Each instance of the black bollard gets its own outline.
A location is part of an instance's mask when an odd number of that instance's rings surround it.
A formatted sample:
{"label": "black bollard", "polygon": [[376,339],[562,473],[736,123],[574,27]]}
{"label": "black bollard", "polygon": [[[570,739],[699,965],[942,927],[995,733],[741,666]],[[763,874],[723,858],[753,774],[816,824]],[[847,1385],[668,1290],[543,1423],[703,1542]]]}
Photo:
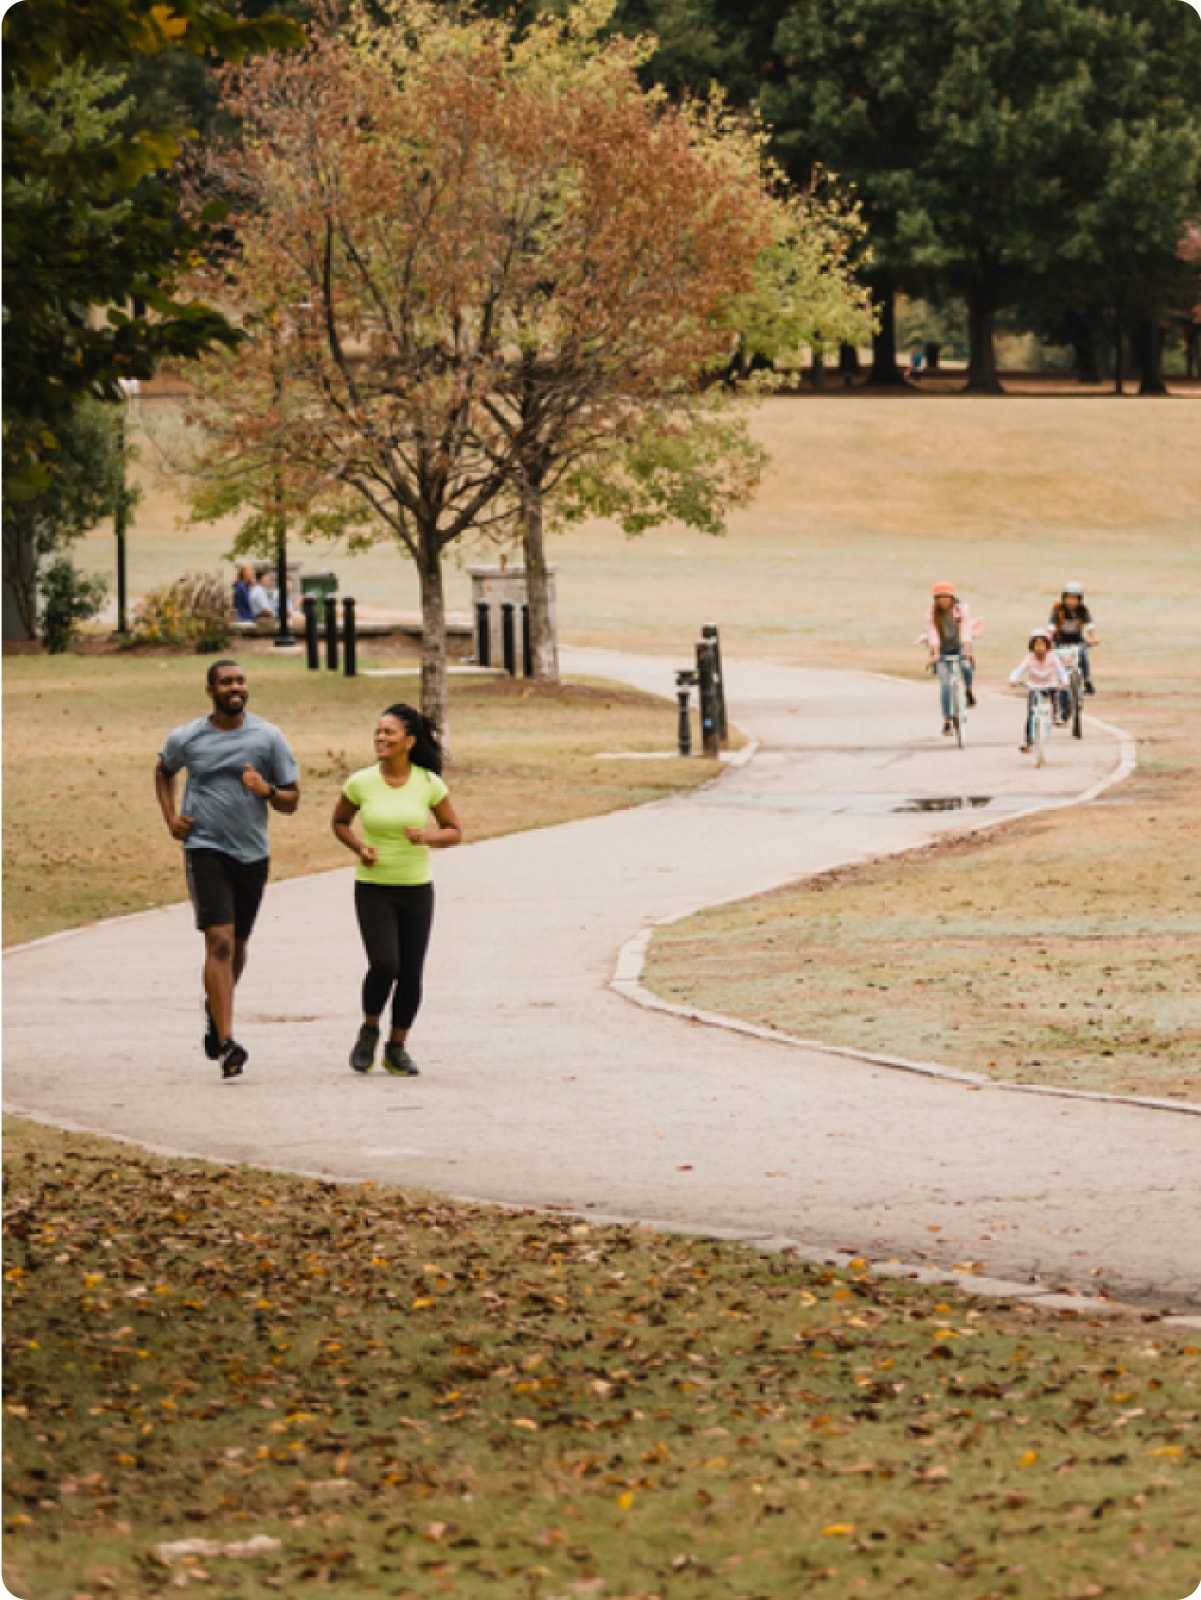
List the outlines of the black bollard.
{"label": "black bollard", "polygon": [[702,638],[711,644],[714,658],[717,723],[718,736],[722,747],[727,746],[729,741],[727,710],[724,686],[724,675],[718,629],[716,625],[704,625],[702,629]]}
{"label": "black bollard", "polygon": [[354,677],[357,672],[355,607],[356,603],[353,597],[345,597],[342,602],[342,619],[344,654],[344,663],[343,670],[346,677]]}
{"label": "black bollard", "polygon": [[682,757],[690,757],[692,752],[692,739],[690,709],[690,692],[692,684],[696,682],[696,674],[688,670],[677,670],[676,675],[678,710],[678,754]]}
{"label": "black bollard", "polygon": [[502,649],[504,670],[511,676],[516,676],[515,619],[515,605],[511,602],[504,602],[501,607],[502,619]]}
{"label": "black bollard", "polygon": [[522,654],[523,674],[526,679],[533,678],[533,672],[530,631],[529,609],[528,604],[523,604],[521,608],[522,618]]}
{"label": "black bollard", "polygon": [[302,602],[305,621],[306,665],[309,670],[319,670],[319,638],[316,596],[306,595]]}
{"label": "black bollard", "polygon": [[699,692],[702,749],[705,756],[714,757],[719,756],[720,744],[717,721],[717,703],[713,644],[706,639],[696,644],[697,677]]}
{"label": "black bollard", "polygon": [[336,598],[332,595],[327,595],[324,600],[324,616],[326,659],[326,665],[329,670],[336,671],[338,666],[338,651]]}
{"label": "black bollard", "polygon": [[481,601],[476,604],[476,664],[482,667],[489,667],[491,663],[491,642],[490,607],[487,602]]}

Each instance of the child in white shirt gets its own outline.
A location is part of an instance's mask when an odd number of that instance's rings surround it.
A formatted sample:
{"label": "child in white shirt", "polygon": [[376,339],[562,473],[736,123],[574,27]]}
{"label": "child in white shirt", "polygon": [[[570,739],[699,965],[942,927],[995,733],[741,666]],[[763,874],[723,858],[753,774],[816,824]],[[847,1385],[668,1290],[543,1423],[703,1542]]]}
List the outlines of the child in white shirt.
{"label": "child in white shirt", "polygon": [[1042,628],[1034,630],[1028,641],[1029,654],[1008,679],[1014,686],[1024,682],[1028,690],[1024,737],[1020,750],[1026,754],[1031,750],[1033,742],[1033,718],[1037,692],[1059,690],[1070,686],[1070,677],[1063,663],[1053,650],[1053,636],[1050,629]]}

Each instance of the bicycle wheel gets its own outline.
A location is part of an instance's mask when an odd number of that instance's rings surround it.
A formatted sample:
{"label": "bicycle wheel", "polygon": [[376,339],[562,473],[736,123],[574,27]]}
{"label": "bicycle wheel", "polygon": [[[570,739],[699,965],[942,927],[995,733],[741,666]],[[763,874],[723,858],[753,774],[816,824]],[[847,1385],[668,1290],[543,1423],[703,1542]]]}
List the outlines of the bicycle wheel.
{"label": "bicycle wheel", "polygon": [[1044,704],[1037,708],[1034,719],[1035,757],[1035,765],[1040,768],[1045,765],[1048,734],[1049,715]]}
{"label": "bicycle wheel", "polygon": [[963,748],[965,739],[966,707],[965,689],[962,677],[957,676],[954,683],[953,700],[953,720],[957,744],[958,748]]}
{"label": "bicycle wheel", "polygon": [[1082,717],[1083,683],[1082,674],[1077,666],[1073,671],[1071,677],[1071,701],[1072,705],[1071,722],[1072,736],[1077,739],[1082,739]]}

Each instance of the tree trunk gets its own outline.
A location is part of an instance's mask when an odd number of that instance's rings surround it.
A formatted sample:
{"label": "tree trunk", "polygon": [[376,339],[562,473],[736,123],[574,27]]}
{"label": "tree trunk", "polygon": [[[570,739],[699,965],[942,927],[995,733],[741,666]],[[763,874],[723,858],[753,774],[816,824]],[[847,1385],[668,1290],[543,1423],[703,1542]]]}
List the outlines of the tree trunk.
{"label": "tree trunk", "polygon": [[37,577],[37,563],[32,541],[23,534],[12,530],[5,532],[3,555],[2,633],[4,640],[23,641],[35,638],[37,631],[36,597]]}
{"label": "tree trunk", "polygon": [[1146,316],[1140,330],[1141,358],[1140,395],[1165,396],[1169,393],[1162,374],[1163,331],[1158,315],[1153,311]]}
{"label": "tree trunk", "polygon": [[557,648],[550,611],[550,586],[545,550],[541,467],[528,468],[522,477],[520,511],[528,608],[531,666],[533,679],[545,683],[559,683],[560,675]]}
{"label": "tree trunk", "polygon": [[1125,346],[1124,329],[1120,319],[1115,319],[1114,346],[1115,351],[1114,372],[1114,392],[1119,396],[1124,395],[1125,369]]}
{"label": "tree trunk", "polygon": [[1188,326],[1185,337],[1186,365],[1186,376],[1190,379],[1194,379],[1201,375],[1199,356],[1201,352],[1201,324],[1193,323]]}
{"label": "tree trunk", "polygon": [[811,350],[811,359],[810,364],[803,374],[815,391],[822,392],[825,388],[825,370],[824,347],[815,344]]}
{"label": "tree trunk", "polygon": [[873,360],[867,381],[868,387],[904,387],[904,374],[896,359],[895,292],[891,279],[885,279],[872,287],[874,305],[879,315],[879,330],[873,333]]}
{"label": "tree trunk", "polygon": [[994,308],[981,292],[976,291],[969,298],[969,368],[966,392],[999,395],[1004,393],[997,369],[994,336]]}
{"label": "tree trunk", "polygon": [[422,613],[421,709],[437,726],[444,750],[449,751],[448,691],[445,605],[441,550],[433,531],[421,530],[419,571]]}
{"label": "tree trunk", "polygon": [[1073,343],[1075,365],[1077,381],[1083,385],[1095,385],[1101,382],[1102,376],[1100,355],[1095,338],[1090,335],[1081,334]]}

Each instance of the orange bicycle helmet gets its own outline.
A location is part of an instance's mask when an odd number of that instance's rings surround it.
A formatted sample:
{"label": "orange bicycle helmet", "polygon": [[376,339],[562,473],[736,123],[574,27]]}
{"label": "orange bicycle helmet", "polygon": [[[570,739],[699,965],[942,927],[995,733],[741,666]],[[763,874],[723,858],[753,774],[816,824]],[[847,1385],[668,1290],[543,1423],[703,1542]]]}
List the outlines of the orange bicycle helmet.
{"label": "orange bicycle helmet", "polygon": [[935,598],[946,595],[954,598],[956,594],[956,589],[953,583],[945,581],[941,581],[934,584],[932,592]]}

